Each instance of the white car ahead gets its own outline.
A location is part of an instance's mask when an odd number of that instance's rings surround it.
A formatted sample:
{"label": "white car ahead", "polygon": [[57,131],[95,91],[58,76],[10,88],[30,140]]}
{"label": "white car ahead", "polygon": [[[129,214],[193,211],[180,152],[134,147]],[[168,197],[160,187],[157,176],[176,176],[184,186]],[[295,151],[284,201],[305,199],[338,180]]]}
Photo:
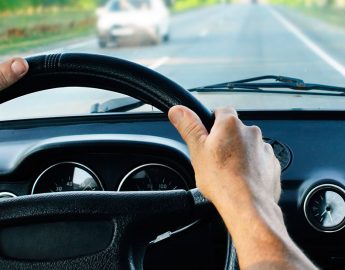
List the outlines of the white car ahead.
{"label": "white car ahead", "polygon": [[110,0],[106,5],[97,11],[98,18],[97,27],[99,46],[103,48],[106,47],[109,42],[114,42],[125,41],[129,42],[148,41],[153,44],[157,44],[163,41],[169,41],[170,19],[170,14],[168,9],[163,0]]}

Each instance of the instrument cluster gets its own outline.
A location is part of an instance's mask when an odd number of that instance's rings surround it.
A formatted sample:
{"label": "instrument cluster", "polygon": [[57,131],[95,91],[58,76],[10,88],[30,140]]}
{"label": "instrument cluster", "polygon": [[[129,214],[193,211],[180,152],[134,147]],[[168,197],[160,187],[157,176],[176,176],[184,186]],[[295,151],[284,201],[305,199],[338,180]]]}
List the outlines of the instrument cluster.
{"label": "instrument cluster", "polygon": [[[31,194],[58,192],[79,191],[103,191],[104,189],[103,184],[99,177],[88,166],[75,162],[61,162],[51,166],[43,171],[35,181],[32,188]],[[178,171],[171,167],[164,164],[154,163],[149,163],[138,166],[127,173],[118,186],[113,188],[113,190],[122,191],[161,191],[181,189],[187,190],[189,188],[187,182]]]}

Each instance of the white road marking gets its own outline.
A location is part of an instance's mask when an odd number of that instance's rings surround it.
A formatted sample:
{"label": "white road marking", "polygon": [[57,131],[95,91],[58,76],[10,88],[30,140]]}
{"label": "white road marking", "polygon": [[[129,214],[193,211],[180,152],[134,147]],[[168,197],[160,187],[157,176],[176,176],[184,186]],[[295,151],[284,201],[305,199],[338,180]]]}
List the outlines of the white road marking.
{"label": "white road marking", "polygon": [[206,29],[202,30],[199,34],[200,37],[206,37],[209,33],[210,32]]}
{"label": "white road marking", "polygon": [[345,77],[345,67],[326,52],[322,49],[314,42],[309,38],[299,29],[292,23],[285,18],[279,13],[271,7],[267,6],[269,10],[272,14],[287,30],[293,34],[306,46],[330,66],[337,71],[343,76]]}
{"label": "white road marking", "polygon": [[90,45],[96,44],[96,39],[91,39],[93,40],[90,40],[73,44],[70,45],[66,47],[63,47],[56,49],[49,50],[32,54],[28,55],[31,56],[44,55],[61,53],[65,51],[70,50],[78,49],[89,46]]}
{"label": "white road marking", "polygon": [[67,46],[65,49],[69,50],[78,49],[89,46],[89,45],[93,45],[96,44],[96,39],[91,39],[93,40],[89,40],[87,41],[81,42]]}
{"label": "white road marking", "polygon": [[149,68],[154,70],[157,69],[163,65],[170,60],[170,57],[166,56],[160,58],[159,59],[149,66]]}
{"label": "white road marking", "polygon": [[55,54],[60,53],[63,51],[60,49],[55,49],[57,50],[42,51],[44,52],[31,53],[27,55],[23,56],[25,57],[29,57],[43,55]]}

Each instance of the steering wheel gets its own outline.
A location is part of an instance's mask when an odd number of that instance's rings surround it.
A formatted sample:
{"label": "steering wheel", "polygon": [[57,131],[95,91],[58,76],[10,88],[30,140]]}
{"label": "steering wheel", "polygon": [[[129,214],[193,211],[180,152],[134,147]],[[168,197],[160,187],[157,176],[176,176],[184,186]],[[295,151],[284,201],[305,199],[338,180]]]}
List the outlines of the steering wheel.
{"label": "steering wheel", "polygon": [[[103,222],[100,226],[113,232],[111,243],[107,248],[94,254],[82,256],[75,258],[40,262],[20,261],[0,258],[0,269],[7,269],[142,269],[143,263],[143,255],[144,249],[142,243],[157,235],[157,231],[163,231],[173,223],[185,222],[192,215],[196,218],[201,218],[215,210],[196,188],[188,191],[179,190],[175,191],[133,193],[135,192],[76,192],[41,194],[33,196],[23,196],[0,202],[0,224],[20,225],[38,220],[48,224],[57,220],[62,220],[67,216],[82,220],[91,224],[94,220],[101,218]],[[100,88],[125,94],[152,105],[165,113],[174,105],[180,104],[188,107],[198,114],[205,126],[209,131],[213,123],[213,114],[187,91],[175,83],[161,75],[147,68],[131,62],[111,57],[87,54],[56,54],[31,57],[27,59],[30,67],[28,74],[14,85],[0,92],[0,103],[34,92],[57,87],[78,86]],[[138,225],[148,223],[156,226],[144,226],[138,231]]]}

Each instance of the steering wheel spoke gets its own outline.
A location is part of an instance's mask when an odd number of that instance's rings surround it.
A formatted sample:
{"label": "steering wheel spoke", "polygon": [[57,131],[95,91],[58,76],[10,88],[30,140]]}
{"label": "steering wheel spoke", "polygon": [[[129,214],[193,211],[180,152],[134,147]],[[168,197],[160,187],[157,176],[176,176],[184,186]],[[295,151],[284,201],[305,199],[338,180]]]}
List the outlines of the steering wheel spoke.
{"label": "steering wheel spoke", "polygon": [[[18,224],[25,224],[28,232],[38,224],[44,224],[44,230],[53,233],[58,224],[63,224],[65,230],[75,229],[79,221],[81,225],[88,221],[90,225],[96,221],[109,222],[113,233],[108,235],[109,245],[95,254],[87,255],[87,251],[77,255],[84,255],[84,259],[68,259],[68,252],[64,255],[63,251],[56,259],[70,261],[74,266],[79,264],[80,268],[86,269],[83,265],[88,258],[90,267],[99,267],[99,258],[112,257],[110,267],[103,265],[103,269],[112,269],[115,261],[116,269],[136,269],[141,268],[142,264],[143,253],[149,241],[153,239],[158,235],[179,225],[188,222],[193,218],[198,218],[209,205],[205,200],[201,205],[197,190],[188,191],[180,190],[173,191],[151,192],[78,192],[50,193],[19,197],[3,201],[0,205],[0,240],[6,239],[3,235],[12,233],[25,234],[25,230],[17,228]],[[45,260],[49,255],[49,250],[44,250],[42,257],[34,257],[38,261],[45,261],[41,263],[45,269],[56,269],[58,262]],[[15,261],[20,255],[10,248],[2,246],[2,252],[7,256],[13,256]],[[39,234],[24,235],[25,240],[32,243],[41,241]],[[29,250],[21,247],[20,251],[28,255],[19,259],[31,259]],[[55,240],[57,246],[63,246],[66,239]],[[0,267],[3,263],[0,258]],[[57,254],[51,254],[52,258]]]}

